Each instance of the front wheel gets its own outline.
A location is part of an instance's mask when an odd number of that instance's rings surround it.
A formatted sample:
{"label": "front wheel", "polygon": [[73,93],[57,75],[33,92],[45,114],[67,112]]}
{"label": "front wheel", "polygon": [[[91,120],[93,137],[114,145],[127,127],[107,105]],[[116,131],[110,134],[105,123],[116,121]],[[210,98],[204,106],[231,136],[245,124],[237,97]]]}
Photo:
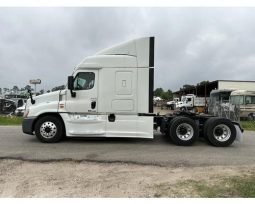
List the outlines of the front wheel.
{"label": "front wheel", "polygon": [[220,118],[214,117],[207,120],[204,126],[204,135],[209,143],[215,146],[220,147],[224,147],[228,146],[232,144],[236,138],[236,130],[234,124],[229,120],[224,118]]}
{"label": "front wheel", "polygon": [[35,134],[38,139],[42,142],[49,143],[54,143],[60,141],[60,140],[63,136],[64,132],[64,129],[62,123],[57,117],[51,116],[46,116],[41,118],[36,122],[35,127]]}

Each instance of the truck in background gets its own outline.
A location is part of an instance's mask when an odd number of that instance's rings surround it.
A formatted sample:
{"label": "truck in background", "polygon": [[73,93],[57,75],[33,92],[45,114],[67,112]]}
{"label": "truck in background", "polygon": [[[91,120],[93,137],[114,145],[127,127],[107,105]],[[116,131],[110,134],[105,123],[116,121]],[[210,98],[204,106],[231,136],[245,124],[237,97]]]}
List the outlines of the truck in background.
{"label": "truck in background", "polygon": [[176,108],[179,108],[181,110],[193,110],[193,112],[204,113],[205,111],[205,106],[206,108],[208,101],[209,103],[209,98],[207,97],[198,97],[193,94],[188,94],[181,97],[181,101],[176,103]]}
{"label": "truck in background", "polygon": [[0,114],[10,114],[10,115],[14,113],[16,109],[16,106],[15,101],[8,99],[2,99],[4,98],[0,99]]}
{"label": "truck in background", "polygon": [[222,89],[220,90],[215,90],[211,91],[210,95],[210,99],[208,107],[208,112],[210,115],[217,116],[221,115],[220,113],[222,108],[226,107],[224,106],[229,106],[229,99],[232,91],[234,91],[234,89]]}
{"label": "truck in background", "polygon": [[102,51],[93,56],[85,58],[82,62],[77,65],[71,76],[68,77],[67,86],[65,90],[48,93],[34,97],[30,93],[30,99],[27,100],[22,127],[24,133],[34,135],[42,142],[51,143],[60,141],[64,136],[69,137],[115,137],[146,138],[151,139],[154,137],[153,132],[153,128],[160,131],[175,144],[185,146],[191,145],[197,141],[199,137],[204,137],[211,145],[222,147],[231,145],[236,140],[240,140],[243,131],[239,124],[224,118],[220,118],[207,115],[200,115],[184,111],[177,111],[172,114],[162,115],[153,114],[154,55],[154,37],[145,37],[120,44]]}
{"label": "truck in background", "polygon": [[173,98],[173,100],[171,101],[167,101],[166,104],[167,108],[172,109],[170,110],[174,110],[175,109],[177,104],[180,100],[179,98]]}

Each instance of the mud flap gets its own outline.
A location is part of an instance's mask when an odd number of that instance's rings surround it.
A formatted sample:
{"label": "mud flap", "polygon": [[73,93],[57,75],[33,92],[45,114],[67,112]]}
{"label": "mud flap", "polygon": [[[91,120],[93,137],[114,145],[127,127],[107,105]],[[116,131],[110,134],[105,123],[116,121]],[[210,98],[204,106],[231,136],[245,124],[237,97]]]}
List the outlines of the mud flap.
{"label": "mud flap", "polygon": [[234,125],[236,129],[236,137],[235,141],[242,143],[243,139],[243,132],[239,126],[239,125],[234,124]]}

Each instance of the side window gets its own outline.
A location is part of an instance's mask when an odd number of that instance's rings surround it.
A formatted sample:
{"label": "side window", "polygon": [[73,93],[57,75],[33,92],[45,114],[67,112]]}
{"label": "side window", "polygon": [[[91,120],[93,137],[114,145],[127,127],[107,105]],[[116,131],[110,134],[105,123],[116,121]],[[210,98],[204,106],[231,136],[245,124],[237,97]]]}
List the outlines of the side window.
{"label": "side window", "polygon": [[74,81],[74,90],[88,90],[93,88],[94,87],[95,79],[95,73],[91,72],[81,72],[77,74]]}
{"label": "side window", "polygon": [[255,96],[246,96],[245,102],[247,103],[245,104],[255,104]]}

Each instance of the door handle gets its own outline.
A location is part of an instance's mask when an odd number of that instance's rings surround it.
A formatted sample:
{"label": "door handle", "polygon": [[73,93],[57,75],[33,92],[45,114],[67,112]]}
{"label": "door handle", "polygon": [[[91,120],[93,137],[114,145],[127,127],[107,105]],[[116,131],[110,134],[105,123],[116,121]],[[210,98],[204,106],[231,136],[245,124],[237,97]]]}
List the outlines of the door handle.
{"label": "door handle", "polygon": [[95,109],[96,105],[96,101],[92,101],[91,104],[91,109]]}
{"label": "door handle", "polygon": [[109,122],[115,122],[115,118],[116,118],[115,114],[112,114],[108,115],[108,118]]}

